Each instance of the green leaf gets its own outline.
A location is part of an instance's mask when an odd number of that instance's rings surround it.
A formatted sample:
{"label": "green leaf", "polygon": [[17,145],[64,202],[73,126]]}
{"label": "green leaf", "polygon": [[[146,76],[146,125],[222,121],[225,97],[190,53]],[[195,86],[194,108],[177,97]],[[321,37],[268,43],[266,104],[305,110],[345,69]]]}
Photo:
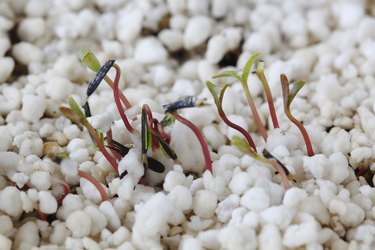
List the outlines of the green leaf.
{"label": "green leaf", "polygon": [[74,99],[70,96],[69,96],[67,100],[67,102],[72,110],[79,115],[82,121],[82,122],[86,120],[86,116],[85,115],[82,111],[80,107]]}
{"label": "green leaf", "polygon": [[291,82],[292,86],[290,89],[288,97],[288,104],[290,105],[293,100],[299,91],[301,90],[305,83],[303,80],[299,80],[299,81],[292,83]]}
{"label": "green leaf", "polygon": [[208,81],[206,81],[206,85],[209,90],[211,93],[214,99],[215,104],[218,110],[220,110],[222,107],[222,102],[225,91],[229,85],[227,84],[221,87],[213,84],[212,82]]}
{"label": "green leaf", "polygon": [[105,139],[104,133],[98,130],[97,131],[97,132],[99,135],[100,140],[103,142],[104,142],[104,137]]}
{"label": "green leaf", "polygon": [[247,141],[243,139],[236,135],[235,134],[232,138],[231,144],[236,147],[241,151],[249,155],[255,159],[260,161],[263,162],[268,163],[268,160],[261,156],[256,153],[250,146],[247,142]]}
{"label": "green leaf", "polygon": [[83,64],[96,73],[99,72],[99,71],[101,67],[100,63],[95,55],[90,49],[86,48],[79,50],[79,57]]}
{"label": "green leaf", "polygon": [[229,77],[234,78],[240,81],[241,81],[240,75],[238,71],[228,70],[229,71],[224,71],[220,73],[213,76],[212,78],[220,78]]}
{"label": "green leaf", "polygon": [[211,82],[207,80],[206,83],[207,88],[208,88],[212,95],[214,99],[215,104],[217,107],[219,109],[221,105],[220,104],[219,97],[217,93],[218,92],[217,89],[218,91],[218,86],[215,85]]}
{"label": "green leaf", "polygon": [[247,80],[249,75],[251,71],[252,66],[256,59],[258,58],[259,54],[260,53],[254,53],[256,54],[252,55],[246,63],[242,71],[242,80],[240,80],[244,83],[247,83]]}

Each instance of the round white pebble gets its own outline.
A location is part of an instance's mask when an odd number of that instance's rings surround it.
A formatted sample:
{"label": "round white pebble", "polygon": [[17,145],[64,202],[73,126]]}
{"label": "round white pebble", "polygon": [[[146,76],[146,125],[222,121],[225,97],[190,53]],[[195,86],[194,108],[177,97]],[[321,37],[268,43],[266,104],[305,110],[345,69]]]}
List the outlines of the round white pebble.
{"label": "round white pebble", "polygon": [[182,48],[183,44],[183,36],[181,32],[177,30],[163,29],[158,35],[158,37],[163,44],[167,47],[169,51],[176,51]]}
{"label": "round white pebble", "polygon": [[260,212],[264,210],[269,207],[270,203],[270,198],[267,192],[263,189],[259,187],[254,187],[250,189],[242,196],[240,203],[243,206],[254,212]]}
{"label": "round white pebble", "polygon": [[43,97],[39,96],[29,95],[25,95],[22,99],[22,114],[26,121],[33,122],[35,122],[39,120],[43,115],[46,109],[46,101]]}
{"label": "round white pebble", "polygon": [[4,235],[0,234],[0,249],[5,250],[10,250],[12,246],[12,241],[6,237]]}
{"label": "round white pebble", "polygon": [[42,171],[34,171],[30,176],[30,184],[35,188],[38,190],[42,190],[45,191],[49,189],[51,185],[51,177],[49,173],[50,172]]}
{"label": "round white pebble", "polygon": [[1,83],[6,81],[10,76],[15,66],[15,62],[14,62],[13,58],[9,57],[2,57],[4,58],[0,58],[0,81]]}
{"label": "round white pebble", "polygon": [[91,220],[90,216],[86,213],[82,211],[79,210],[74,212],[70,214],[66,220],[66,225],[68,229],[72,232],[73,237],[80,238],[84,237],[89,235],[91,228]]}
{"label": "round white pebble", "polygon": [[207,190],[200,190],[195,194],[194,198],[194,202],[193,207],[194,213],[202,218],[206,218],[207,219],[211,218],[214,214],[217,206],[217,196],[214,192]]}
{"label": "round white pebble", "polygon": [[191,18],[190,18],[187,24],[187,26],[184,33],[183,40],[184,47],[189,50],[201,44],[208,38],[211,31],[211,28],[212,24],[211,19],[205,16],[196,16]]}
{"label": "round white pebble", "polygon": [[41,191],[38,193],[40,206],[39,207],[40,211],[45,214],[52,214],[56,213],[58,204],[57,203],[56,199],[50,192],[46,191]]}
{"label": "round white pebble", "polygon": [[7,214],[13,217],[18,217],[23,211],[22,205],[22,201],[20,197],[20,192],[16,187],[12,186],[9,186],[0,191],[0,210],[4,211]]}
{"label": "round white pebble", "polygon": [[30,43],[26,42],[21,42],[15,45],[14,45],[12,49],[12,53],[16,60],[22,64],[27,65],[31,63],[32,62],[38,62],[42,61],[43,57],[43,54],[41,49],[34,45]]}
{"label": "round white pebble", "polygon": [[35,17],[37,18],[27,18],[22,20],[19,25],[17,31],[20,38],[25,41],[30,42],[34,42],[40,38],[44,35],[46,29],[45,26],[45,22],[43,18]]}
{"label": "round white pebble", "polygon": [[174,187],[167,196],[172,202],[176,208],[177,208],[183,211],[186,211],[192,208],[193,198],[192,200],[192,195],[188,188],[179,185]]}
{"label": "round white pebble", "polygon": [[151,37],[148,38],[140,39],[135,48],[134,54],[134,58],[139,62],[143,64],[150,64],[162,62],[166,60],[167,56],[167,52],[166,50],[159,41],[158,39]]}

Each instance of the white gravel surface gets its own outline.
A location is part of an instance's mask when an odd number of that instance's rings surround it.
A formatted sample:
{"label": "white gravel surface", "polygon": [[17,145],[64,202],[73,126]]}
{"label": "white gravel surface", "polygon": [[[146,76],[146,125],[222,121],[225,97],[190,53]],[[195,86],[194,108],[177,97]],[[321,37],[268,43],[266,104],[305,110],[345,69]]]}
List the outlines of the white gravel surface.
{"label": "white gravel surface", "polygon": [[[365,250],[375,249],[375,46],[375,6],[373,1],[356,0],[320,1],[297,0],[271,1],[243,0],[111,0],[1,0],[0,5],[0,250],[19,249],[91,249],[177,249],[181,250],[215,249],[248,250],[252,249]],[[149,154],[162,162],[166,170],[161,175],[147,170],[146,179],[140,180],[145,173],[141,158],[140,136],[127,131],[114,104],[112,90],[103,83],[88,100],[94,117],[88,119],[94,127],[104,132],[112,128],[113,137],[121,143],[134,146],[118,164],[120,174],[126,170],[127,176],[119,176],[93,143],[87,131],[64,117],[59,110],[69,95],[83,105],[88,82],[95,76],[80,61],[77,55],[80,48],[90,48],[102,63],[114,58],[122,71],[120,87],[134,107],[126,112],[137,131],[140,126],[138,117],[143,104],[149,104],[155,118],[162,120],[163,105],[188,95],[206,98],[207,106],[188,109],[179,112],[201,130],[208,144],[212,160],[213,172],[206,171],[201,147],[191,130],[177,122],[170,128],[171,144],[180,161],[173,162],[158,150]],[[240,83],[232,79],[224,97],[223,108],[229,119],[250,131],[260,153],[265,147],[294,174],[297,180],[287,191],[274,169],[244,154],[229,143],[233,135],[242,135],[228,127],[218,115],[213,99],[204,82],[223,70],[242,68],[250,56],[257,51],[266,64],[265,71],[273,96],[280,127],[274,130],[261,84],[255,75],[249,76],[249,86],[262,121],[266,124],[269,136],[266,143],[257,129]],[[315,155],[308,157],[301,132],[285,117],[279,77],[282,72],[292,81],[302,79],[307,82],[292,104],[292,114],[305,125],[311,139]],[[87,179],[81,177],[87,173],[101,183],[103,194]],[[52,156],[63,152],[69,157],[60,162]],[[214,80],[218,84],[227,83],[222,80]],[[109,196],[104,202],[100,195]],[[111,70],[108,75],[113,79],[114,74]]]}

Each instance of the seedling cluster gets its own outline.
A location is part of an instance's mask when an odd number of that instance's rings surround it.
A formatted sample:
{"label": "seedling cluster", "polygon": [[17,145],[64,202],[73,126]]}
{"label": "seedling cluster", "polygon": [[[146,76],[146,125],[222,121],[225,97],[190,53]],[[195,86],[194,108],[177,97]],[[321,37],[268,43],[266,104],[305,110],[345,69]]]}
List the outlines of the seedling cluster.
{"label": "seedling cluster", "polygon": [[[141,126],[140,131],[133,127],[124,110],[129,109],[133,106],[119,89],[119,83],[121,72],[120,68],[113,60],[109,60],[102,67],[91,50],[85,49],[80,52],[81,61],[90,69],[97,74],[88,85],[85,101],[81,107],[72,97],[67,98],[69,107],[61,107],[60,110],[64,116],[80,126],[86,128],[95,144],[117,173],[122,179],[127,173],[126,169],[123,173],[119,173],[118,164],[134,145],[124,145],[112,138],[112,130],[104,131],[99,131],[90,124],[87,118],[91,116],[90,106],[87,100],[92,95],[103,80],[112,88],[114,100],[122,121],[128,132],[140,137],[141,141],[142,162],[146,172],[150,170],[162,174],[165,170],[165,166],[157,159],[148,156],[149,151],[161,150],[169,158],[178,163],[178,157],[170,145],[171,137],[166,127],[171,125],[176,120],[190,128],[199,141],[205,160],[205,168],[212,173],[212,163],[208,146],[200,130],[191,122],[178,113],[180,109],[204,105],[204,101],[191,96],[183,98],[172,103],[164,105],[165,117],[160,121],[154,117],[147,103],[142,106],[140,117],[133,119],[140,119]],[[280,173],[285,188],[289,187],[289,179],[293,178],[286,168],[265,149],[262,156],[257,152],[257,148],[249,132],[245,129],[229,120],[222,107],[223,98],[228,84],[220,87],[207,80],[206,84],[212,95],[219,114],[225,123],[242,134],[246,140],[236,137],[232,137],[232,144],[261,162],[272,165]],[[241,71],[224,71],[213,78],[232,77],[241,82],[246,98],[260,133],[266,142],[268,136],[267,131],[260,118],[251,95],[247,82],[252,66],[257,59],[258,54],[254,54],[248,61]],[[306,143],[307,151],[309,156],[314,155],[308,134],[302,125],[291,115],[290,106],[292,101],[304,84],[301,80],[292,84],[293,88],[289,91],[289,82],[283,74],[281,80],[284,103],[284,110],[287,116],[300,130]],[[278,128],[279,124],[276,115],[271,92],[264,73],[264,62],[258,61],[256,65],[256,74],[259,78],[263,86],[269,107],[274,128]],[[108,199],[106,192],[97,180],[87,173],[79,171],[79,175],[93,183],[100,193],[103,200]],[[107,74],[111,68],[115,68],[115,76],[113,81]],[[144,177],[139,183],[145,183]]]}
{"label": "seedling cluster", "polygon": [[[210,81],[206,81],[206,85],[210,91],[212,95],[219,114],[225,123],[230,127],[238,131],[244,136],[245,140],[242,139],[236,136],[232,139],[232,144],[261,162],[272,164],[280,174],[283,180],[284,187],[289,187],[288,179],[294,179],[285,166],[273,156],[265,149],[263,151],[263,156],[259,155],[255,144],[249,133],[245,129],[230,121],[226,115],[222,107],[223,98],[226,90],[229,85],[217,86]],[[260,54],[257,53],[250,57],[241,71],[225,71],[213,77],[214,78],[220,78],[229,77],[238,80],[241,84],[254,119],[261,134],[264,140],[267,141],[268,135],[267,131],[260,118],[248,86],[248,79],[253,65]],[[303,136],[306,146],[308,156],[313,156],[314,154],[309,136],[303,125],[291,114],[290,107],[293,100],[299,91],[304,85],[304,81],[299,81],[292,83],[292,87],[290,90],[290,85],[285,75],[283,73],[280,77],[284,104],[284,111],[289,120],[297,126]],[[279,125],[274,105],[271,91],[264,73],[264,62],[260,60],[256,63],[255,69],[255,73],[259,79],[263,87],[268,104],[273,125],[274,128],[279,128]]]}

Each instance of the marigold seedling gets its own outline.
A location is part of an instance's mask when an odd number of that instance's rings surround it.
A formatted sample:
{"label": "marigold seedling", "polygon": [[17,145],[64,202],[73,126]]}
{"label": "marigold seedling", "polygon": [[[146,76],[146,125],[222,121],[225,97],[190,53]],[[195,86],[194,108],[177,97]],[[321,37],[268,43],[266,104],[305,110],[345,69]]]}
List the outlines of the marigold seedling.
{"label": "marigold seedling", "polygon": [[273,97],[266,78],[264,72],[264,65],[265,63],[261,60],[257,63],[256,68],[256,74],[259,79],[260,80],[265,93],[269,108],[271,117],[273,124],[274,128],[279,128],[279,125],[275,110],[273,99]]}
{"label": "marigold seedling", "polygon": [[291,113],[290,108],[290,106],[294,98],[300,90],[304,85],[304,81],[299,81],[292,83],[292,87],[290,90],[289,82],[287,78],[283,73],[280,77],[281,84],[283,97],[284,107],[284,111],[289,120],[295,124],[299,129],[304,139],[306,146],[308,156],[313,156],[314,152],[312,146],[311,141],[307,132],[302,123],[297,120]]}
{"label": "marigold seedling", "polygon": [[[195,99],[190,97],[184,97],[188,100],[185,101],[181,99],[175,102],[165,105],[163,105],[163,107],[166,111],[167,114],[168,113],[176,120],[180,122],[191,129],[197,138],[201,146],[203,153],[205,161],[205,165],[206,169],[212,173],[212,163],[210,154],[207,143],[205,141],[203,135],[199,129],[191,122],[178,114],[177,111],[179,109],[189,107],[195,107],[196,104],[201,105],[202,105],[202,102],[191,101]],[[168,109],[169,112],[167,112]]]}
{"label": "marigold seedling", "polygon": [[91,137],[92,137],[96,144],[99,149],[115,170],[117,172],[118,172],[118,168],[117,164],[115,160],[107,151],[104,146],[103,141],[100,137],[98,133],[87,120],[84,114],[81,110],[79,106],[75,101],[73,98],[69,97],[68,99],[68,103],[71,108],[70,109],[65,107],[60,107],[60,110],[64,116],[73,121],[74,123],[82,125],[87,129]]}
{"label": "marigold seedling", "polygon": [[[234,123],[229,120],[224,111],[222,107],[222,104],[225,91],[227,89],[228,85],[228,84],[225,85],[218,90],[217,90],[218,86],[215,86],[212,82],[208,81],[206,81],[206,85],[212,95],[219,114],[220,116],[227,125],[232,128],[238,131],[244,136],[248,143],[253,149],[256,153],[256,146],[253,140],[250,135],[245,129]],[[220,95],[218,97],[217,91]]]}
{"label": "marigold seedling", "polygon": [[231,77],[232,77],[240,81],[253,116],[259,130],[259,131],[266,142],[268,136],[267,132],[260,118],[254,102],[249,89],[247,81],[248,81],[248,77],[251,71],[251,68],[253,64],[259,55],[258,53],[257,53],[252,56],[249,59],[246,63],[243,69],[241,74],[237,72],[233,71],[226,71],[212,77],[214,78]]}
{"label": "marigold seedling", "polygon": [[120,67],[116,64],[113,64],[113,66],[116,70],[115,80],[113,82],[113,94],[115,103],[118,110],[121,118],[123,121],[125,126],[130,133],[134,133],[134,130],[129,121],[125,113],[125,111],[120,101],[120,93],[122,93],[119,89],[119,80],[121,75],[121,71]]}

